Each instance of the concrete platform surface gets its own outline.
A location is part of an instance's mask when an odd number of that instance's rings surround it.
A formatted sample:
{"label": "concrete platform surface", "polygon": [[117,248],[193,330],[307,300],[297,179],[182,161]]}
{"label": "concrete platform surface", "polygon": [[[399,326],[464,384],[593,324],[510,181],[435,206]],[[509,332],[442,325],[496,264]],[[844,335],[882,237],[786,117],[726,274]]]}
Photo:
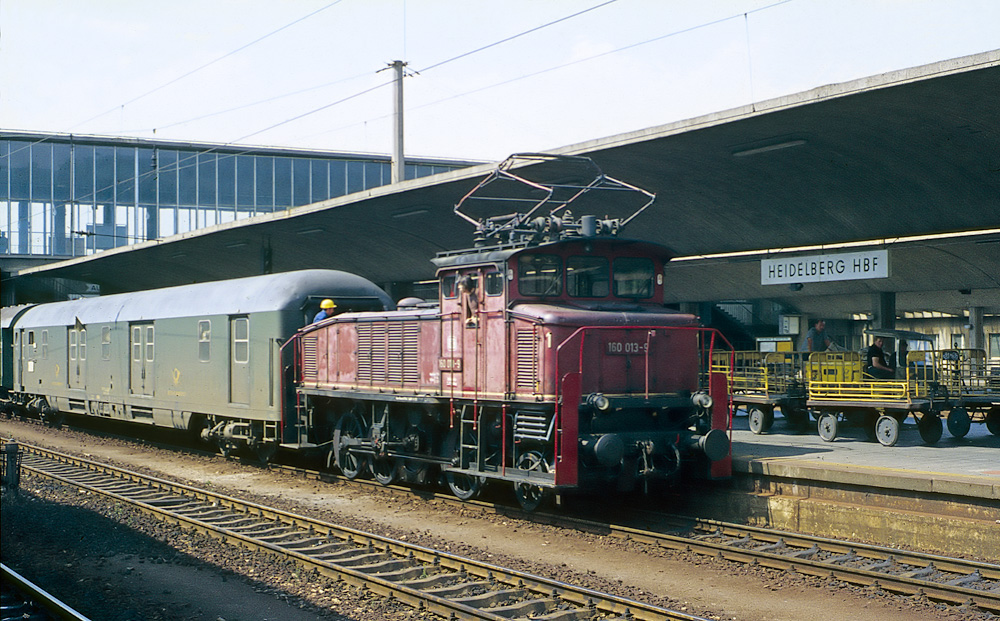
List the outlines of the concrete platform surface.
{"label": "concrete platform surface", "polygon": [[869,440],[860,427],[842,425],[834,442],[825,442],[818,435],[814,421],[805,431],[796,432],[776,410],[774,425],[767,434],[757,435],[749,431],[746,411],[739,410],[733,422],[733,467],[735,472],[762,474],[777,477],[920,492],[1000,500],[1000,436],[991,435],[984,424],[974,423],[965,439],[952,438],[946,428],[940,441],[934,446],[924,445],[913,418],[908,418],[901,428],[898,443],[890,448]]}

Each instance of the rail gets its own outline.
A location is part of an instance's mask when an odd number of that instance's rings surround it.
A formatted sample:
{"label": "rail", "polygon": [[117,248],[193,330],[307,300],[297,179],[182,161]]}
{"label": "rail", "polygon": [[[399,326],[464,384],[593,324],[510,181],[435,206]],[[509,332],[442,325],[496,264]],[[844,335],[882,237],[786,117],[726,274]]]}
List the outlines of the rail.
{"label": "rail", "polygon": [[446,618],[501,620],[535,618],[543,615],[548,619],[575,619],[599,616],[644,620],[704,621],[702,618],[636,601],[370,534],[201,489],[28,445],[24,469],[131,505],[158,518],[256,550],[279,555],[333,579],[351,584]]}

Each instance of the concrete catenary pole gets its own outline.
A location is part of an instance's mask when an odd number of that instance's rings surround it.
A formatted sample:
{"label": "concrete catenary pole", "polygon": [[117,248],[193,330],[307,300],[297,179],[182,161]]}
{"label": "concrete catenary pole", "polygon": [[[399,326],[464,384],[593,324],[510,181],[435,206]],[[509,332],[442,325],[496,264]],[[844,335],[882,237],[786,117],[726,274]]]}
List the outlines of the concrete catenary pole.
{"label": "concrete catenary pole", "polygon": [[394,184],[405,180],[404,139],[403,89],[404,68],[407,64],[403,61],[396,60],[389,65],[395,70],[394,109],[394,138],[391,175],[391,181]]}

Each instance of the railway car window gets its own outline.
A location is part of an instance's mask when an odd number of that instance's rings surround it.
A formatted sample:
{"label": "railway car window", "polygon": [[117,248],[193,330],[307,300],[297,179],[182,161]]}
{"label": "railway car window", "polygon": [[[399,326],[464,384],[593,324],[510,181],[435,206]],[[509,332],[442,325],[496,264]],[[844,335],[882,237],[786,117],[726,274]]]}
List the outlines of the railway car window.
{"label": "railway car window", "polygon": [[101,342],[101,355],[103,360],[110,360],[111,356],[111,328],[107,326],[102,327]]}
{"label": "railway car window", "polygon": [[78,333],[74,330],[70,330],[68,333],[69,340],[68,349],[68,356],[69,360],[77,360],[77,339]]}
{"label": "railway car window", "polygon": [[199,362],[210,362],[211,330],[211,322],[207,320],[198,322],[198,350]]}
{"label": "railway car window", "polygon": [[457,287],[457,279],[456,275],[452,274],[442,278],[441,283],[441,294],[443,298],[453,299],[458,296]]}
{"label": "railway car window", "polygon": [[485,282],[485,291],[487,295],[494,296],[499,295],[503,293],[503,285],[504,281],[503,274],[498,271],[492,271],[485,274],[484,280]]}
{"label": "railway car window", "polygon": [[249,360],[249,322],[248,318],[235,318],[232,323],[233,327],[233,348],[234,362],[239,363],[247,363]]}
{"label": "railway car window", "polygon": [[154,330],[153,326],[146,326],[146,361],[153,361],[154,357]]}
{"label": "railway car window", "polygon": [[606,297],[609,293],[609,285],[610,267],[607,257],[581,256],[573,256],[568,258],[566,271],[567,279],[567,293],[573,297]]}
{"label": "railway car window", "polygon": [[636,298],[648,298],[653,295],[654,287],[654,266],[652,260],[645,258],[625,258],[614,259],[614,294],[619,297]]}
{"label": "railway car window", "polygon": [[132,357],[133,361],[137,362],[141,361],[142,350],[141,349],[141,328],[136,326],[132,330]]}
{"label": "railway car window", "polygon": [[87,356],[87,346],[86,337],[87,333],[86,329],[80,329],[79,332],[79,360],[86,360]]}
{"label": "railway car window", "polygon": [[544,254],[526,254],[519,257],[519,291],[521,295],[542,296],[551,296],[560,295],[562,291],[562,267],[560,258],[556,255]]}
{"label": "railway car window", "polygon": [[41,359],[47,359],[48,351],[48,330],[43,330],[41,333]]}

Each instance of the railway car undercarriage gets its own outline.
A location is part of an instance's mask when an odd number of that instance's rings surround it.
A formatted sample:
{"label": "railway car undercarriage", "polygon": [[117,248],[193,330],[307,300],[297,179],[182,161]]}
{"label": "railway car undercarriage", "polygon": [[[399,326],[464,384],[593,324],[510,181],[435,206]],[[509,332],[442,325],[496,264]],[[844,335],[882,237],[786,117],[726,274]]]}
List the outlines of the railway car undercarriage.
{"label": "railway car undercarriage", "polygon": [[[357,394],[335,395],[328,391],[302,391],[301,419],[288,426],[312,430],[308,444],[324,457],[328,469],[338,468],[349,480],[368,474],[384,486],[399,482],[422,484],[437,481],[447,484],[455,496],[464,500],[475,498],[489,480],[509,481],[520,505],[532,511],[558,490],[571,487],[585,490],[650,491],[654,483],[674,481],[684,469],[726,457],[730,448],[726,432],[711,428],[708,419],[712,404],[706,393],[647,399],[641,407],[612,399],[588,397],[579,407],[580,432],[573,452],[559,445],[558,418],[553,404],[477,402],[412,397],[412,401],[391,401],[384,395],[360,400]],[[567,468],[577,474],[572,482],[556,475],[557,468]],[[577,460],[570,468],[566,454]]]}

